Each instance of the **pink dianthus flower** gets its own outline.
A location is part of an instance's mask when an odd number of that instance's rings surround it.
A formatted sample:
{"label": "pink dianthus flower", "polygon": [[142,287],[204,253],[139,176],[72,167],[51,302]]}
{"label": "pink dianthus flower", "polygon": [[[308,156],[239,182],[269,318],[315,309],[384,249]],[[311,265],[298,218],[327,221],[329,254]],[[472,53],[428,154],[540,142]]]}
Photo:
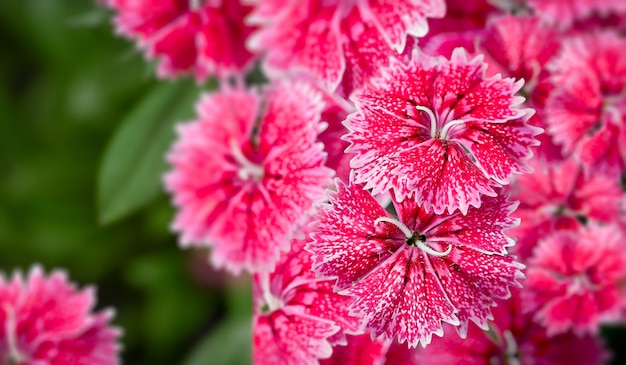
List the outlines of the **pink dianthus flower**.
{"label": "pink dianthus flower", "polygon": [[577,333],[597,332],[599,323],[621,320],[621,312],[625,309],[626,303],[626,239],[620,229],[614,225],[604,226],[590,225],[573,231],[559,231],[543,239],[534,251],[529,263],[525,285],[525,289],[521,294],[524,300],[525,310],[534,314],[535,319],[547,328],[548,334],[556,334],[571,330]]}
{"label": "pink dianthus flower", "polygon": [[515,252],[524,260],[528,258],[539,240],[558,230],[567,229],[575,229],[583,223],[598,223],[607,224],[618,220],[624,207],[624,196],[618,181],[598,173],[585,174],[583,168],[576,161],[568,160],[559,165],[553,165],[545,168],[535,165],[535,173],[520,176],[512,187],[512,197],[521,202],[514,215],[522,220],[523,224],[511,230],[509,234],[516,239]]}
{"label": "pink dianthus flower", "polygon": [[260,29],[251,40],[250,45],[253,49],[267,52],[265,67],[270,73],[300,70],[313,75],[334,91],[343,80],[343,93],[347,95],[376,71],[376,65],[380,62],[386,62],[391,55],[400,54],[404,51],[408,35],[423,36],[428,30],[426,17],[443,17],[445,10],[445,3],[441,0],[409,0],[403,1],[379,0],[285,0],[280,8],[274,0],[262,0],[250,20],[261,25]]}
{"label": "pink dianthus flower", "polygon": [[351,161],[355,183],[362,183],[375,194],[394,189],[397,201],[412,196],[424,209],[441,213],[445,210],[451,213],[458,209],[465,214],[470,206],[480,207],[481,195],[496,196],[494,186],[507,185],[512,174],[530,172],[525,160],[533,156],[530,147],[538,143],[534,137],[542,131],[525,123],[532,114],[532,110],[517,107],[525,100],[516,94],[523,84],[510,79],[502,79],[499,75],[489,78],[484,77],[486,65],[480,56],[468,61],[463,49],[456,49],[450,60],[415,53],[409,65],[396,61],[370,84],[352,96],[358,110],[347,118],[346,125],[351,132],[345,137],[351,144],[347,152],[357,154]]}
{"label": "pink dianthus flower", "polygon": [[596,32],[571,38],[564,42],[562,52],[550,65],[553,77],[553,89],[546,100],[545,111],[548,132],[552,135],[555,142],[562,145],[565,155],[572,155],[586,166],[595,171],[618,177],[626,167],[626,52],[626,40],[611,32]]}
{"label": "pink dianthus flower", "polygon": [[386,339],[395,339],[412,347],[429,344],[433,334],[442,335],[442,321],[459,326],[459,333],[464,336],[469,319],[486,329],[486,319],[491,317],[489,309],[495,299],[509,297],[509,286],[519,286],[522,265],[506,254],[506,247],[514,243],[503,232],[516,225],[518,220],[508,217],[515,206],[502,197],[486,198],[481,209],[470,208],[465,216],[459,212],[439,215],[427,212],[413,201],[393,202],[399,217],[394,219],[361,185],[347,186],[338,181],[337,192],[331,196],[331,203],[320,207],[307,249],[313,252],[314,268],[320,275],[337,277],[337,290],[357,298],[352,307],[353,312],[363,315],[363,327],[377,337],[382,335]]}
{"label": "pink dianthus flower", "polygon": [[513,290],[511,299],[497,301],[497,306],[493,309],[494,321],[489,323],[489,331],[485,331],[475,326],[470,326],[466,340],[454,335],[450,326],[446,326],[446,334],[441,338],[436,339],[427,347],[418,351],[417,355],[418,361],[422,364],[495,365],[596,365],[605,364],[609,357],[600,339],[596,336],[588,334],[579,336],[569,332],[554,336],[549,335],[544,327],[533,321],[532,316],[523,312],[524,303],[520,298],[520,290]]}
{"label": "pink dianthus flower", "polygon": [[262,96],[253,91],[226,90],[203,97],[197,107],[199,115],[198,120],[180,125],[178,129],[179,138],[168,155],[172,168],[165,178],[167,189],[172,193],[174,203],[179,209],[172,228],[182,234],[182,244],[208,245],[214,247],[212,258],[215,265],[237,273],[244,268],[251,272],[272,270],[281,250],[287,251],[292,234],[314,202],[324,197],[324,188],[330,184],[331,169],[324,167],[325,155],[316,139],[320,130],[319,119],[324,106],[319,93],[306,84],[283,81],[267,88]]}
{"label": "pink dianthus flower", "polygon": [[90,288],[79,291],[73,284],[69,283],[66,274],[61,271],[53,271],[47,278],[40,267],[34,266],[25,280],[18,272],[8,281],[0,275],[0,361],[4,364],[29,365],[119,365],[119,347],[117,340],[121,332],[109,324],[114,312],[110,310],[92,313],[95,302],[94,290]]}
{"label": "pink dianthus flower", "polygon": [[295,365],[318,364],[318,359],[331,356],[333,344],[346,345],[346,333],[356,334],[358,329],[359,318],[349,314],[348,309],[354,298],[334,293],[334,279],[317,278],[311,270],[311,255],[304,250],[304,240],[293,240],[291,251],[282,255],[273,273],[256,274],[254,278],[255,308],[253,335],[253,359],[255,365]]}
{"label": "pink dianthus flower", "polygon": [[144,50],[149,58],[159,58],[158,75],[164,77],[170,77],[185,73],[192,73],[200,82],[210,76],[224,77],[244,72],[253,63],[254,55],[245,48],[245,41],[254,29],[244,23],[244,19],[252,11],[252,6],[242,5],[241,0],[102,0],[118,12],[114,20],[118,33],[137,40],[140,48]]}

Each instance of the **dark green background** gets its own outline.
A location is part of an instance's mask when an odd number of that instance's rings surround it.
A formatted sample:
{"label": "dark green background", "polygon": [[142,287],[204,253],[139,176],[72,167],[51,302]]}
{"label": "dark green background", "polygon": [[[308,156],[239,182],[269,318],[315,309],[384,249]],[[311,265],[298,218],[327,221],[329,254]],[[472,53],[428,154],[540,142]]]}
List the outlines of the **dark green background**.
{"label": "dark green background", "polygon": [[[116,37],[111,23],[111,13],[90,1],[30,0],[0,0],[0,164],[0,271],[10,274],[16,267],[26,272],[33,262],[42,264],[46,270],[65,267],[73,281],[82,286],[93,284],[98,288],[98,308],[115,307],[117,313],[114,323],[123,328],[124,364],[248,364],[250,312],[251,308],[247,278],[234,279],[209,269],[207,252],[179,249],[176,237],[167,229],[174,213],[160,185],[159,175],[164,166],[161,149],[173,138],[172,125],[180,115],[190,115],[197,88],[193,82],[163,83],[154,78],[153,65],[147,64],[130,41]],[[108,181],[99,173],[106,152],[113,170]],[[110,146],[115,135],[119,140],[114,150]],[[105,187],[99,186],[98,179],[105,181]]]}

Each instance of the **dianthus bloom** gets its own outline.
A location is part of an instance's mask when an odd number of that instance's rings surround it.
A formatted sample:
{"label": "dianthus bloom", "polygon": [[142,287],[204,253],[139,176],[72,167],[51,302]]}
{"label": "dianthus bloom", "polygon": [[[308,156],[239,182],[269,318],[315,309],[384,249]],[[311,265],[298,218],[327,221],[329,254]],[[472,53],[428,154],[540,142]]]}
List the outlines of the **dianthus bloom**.
{"label": "dianthus bloom", "polygon": [[520,270],[523,266],[506,254],[506,247],[514,243],[503,232],[516,225],[517,221],[509,216],[515,205],[501,196],[485,199],[480,209],[470,208],[466,215],[459,213],[437,215],[426,211],[413,201],[394,202],[398,218],[393,217],[360,185],[347,186],[338,181],[337,192],[331,198],[331,203],[320,207],[308,249],[313,252],[314,268],[320,275],[337,277],[337,290],[357,298],[352,310],[363,315],[363,326],[375,336],[383,335],[385,339],[397,339],[411,347],[430,343],[432,334],[442,335],[442,321],[459,326],[459,332],[463,337],[470,319],[486,329],[486,319],[491,317],[489,309],[495,299],[509,297],[509,286],[519,286],[517,280],[523,276]]}
{"label": "dianthus bloom", "polygon": [[538,144],[534,137],[542,130],[529,126],[526,122],[533,110],[518,108],[524,99],[515,95],[523,84],[510,79],[502,79],[499,75],[489,78],[484,77],[486,65],[480,56],[468,61],[463,49],[456,49],[450,60],[416,53],[408,65],[396,61],[369,85],[354,94],[357,111],[348,117],[346,126],[352,131],[345,137],[352,144],[347,151],[357,154],[351,161],[356,183],[362,183],[375,194],[393,189],[398,200],[414,195],[415,200],[426,210],[441,213],[445,210],[451,213],[458,209],[465,214],[470,206],[480,207],[481,195],[496,196],[493,186],[508,184],[511,174],[530,172],[524,161],[532,156],[529,147]]}
{"label": "dianthus bloom", "polygon": [[417,357],[420,364],[507,365],[596,365],[605,364],[609,357],[599,338],[588,334],[581,336],[576,335],[570,332],[554,336],[550,336],[544,327],[533,321],[532,316],[523,312],[524,303],[520,298],[520,290],[513,290],[512,297],[506,301],[498,300],[497,305],[493,310],[494,320],[490,325],[489,331],[484,331],[475,326],[470,326],[466,340],[452,334],[451,326],[446,326],[446,335],[442,338],[436,339],[427,347],[418,351]]}
{"label": "dianthus bloom", "polygon": [[515,251],[521,259],[527,259],[539,240],[558,230],[567,229],[576,229],[581,223],[609,223],[614,222],[624,208],[624,196],[618,181],[598,173],[586,174],[583,167],[575,161],[568,160],[559,165],[553,165],[544,169],[536,165],[535,172],[531,174],[520,176],[513,186],[513,198],[520,201],[520,205],[514,214],[524,223],[509,232],[512,237],[517,238]]}
{"label": "dianthus bloom", "polygon": [[253,363],[257,365],[296,365],[319,364],[318,359],[330,357],[332,351],[331,344],[346,344],[346,333],[357,333],[359,319],[349,314],[348,309],[353,299],[347,296],[339,295],[333,291],[334,279],[318,279],[311,270],[311,255],[304,250],[304,240],[293,240],[291,252],[283,254],[273,273],[256,274],[254,278],[255,310],[253,333],[254,340]]}
{"label": "dianthus bloom", "polygon": [[626,70],[626,40],[611,32],[596,32],[575,37],[564,42],[563,50],[550,66],[553,71],[553,80],[554,88],[546,101],[546,118],[548,129],[555,142],[563,146],[564,153],[571,154],[586,166],[600,172],[618,177],[626,167]]}
{"label": "dianthus bloom", "polygon": [[522,294],[526,311],[533,313],[536,319],[546,326],[549,334],[561,333],[571,329],[576,333],[597,332],[599,323],[618,320],[626,304],[626,293],[622,285],[626,280],[626,239],[620,229],[614,225],[600,227],[592,224],[574,231],[559,231],[540,242],[529,261],[525,289]]}
{"label": "dianthus bloom", "polygon": [[200,81],[209,76],[223,77],[245,71],[252,63],[254,56],[245,47],[245,40],[254,29],[244,24],[244,19],[252,11],[252,6],[242,5],[240,0],[102,0],[117,11],[115,22],[118,32],[131,38],[136,38],[140,47],[147,53],[148,58],[159,58],[158,72],[160,76],[175,76],[182,73],[191,73]]}
{"label": "dianthus bloom", "polygon": [[172,228],[181,232],[183,243],[214,246],[213,261],[218,267],[224,266],[237,274],[243,267],[251,272],[272,270],[281,250],[288,251],[291,235],[315,201],[324,197],[324,187],[330,183],[331,170],[324,167],[325,155],[316,140],[320,129],[319,120],[323,107],[320,94],[306,84],[285,81],[268,87],[262,97],[255,91],[227,90],[204,96],[197,106],[199,117],[198,121],[179,125],[179,139],[168,156],[173,168],[164,181],[175,203],[179,210]]}
{"label": "dianthus bloom", "polygon": [[5,364],[30,365],[112,365],[119,364],[117,340],[121,332],[109,325],[113,311],[92,312],[95,302],[94,291],[90,288],[79,291],[73,284],[69,283],[64,272],[54,270],[47,278],[40,267],[33,267],[25,281],[18,272],[8,281],[0,275],[0,363]]}
{"label": "dianthus bloom", "polygon": [[374,73],[379,62],[386,62],[390,55],[403,53],[407,40],[407,35],[422,36],[428,31],[426,17],[442,17],[445,12],[445,3],[441,0],[408,0],[402,1],[378,0],[285,0],[280,7],[273,0],[261,0],[258,8],[252,16],[252,21],[262,25],[258,33],[254,35],[250,43],[253,49],[268,52],[265,66],[271,74],[277,70],[284,71],[301,70],[313,75],[323,82],[333,90],[342,82],[342,78],[349,79],[343,88],[352,89],[354,83],[359,84]]}
{"label": "dianthus bloom", "polygon": [[622,0],[531,0],[527,0],[529,6],[535,11],[537,15],[542,17],[551,23],[558,25],[562,27],[567,27],[576,21],[585,19],[593,15],[607,16],[615,13],[626,12],[626,3]]}

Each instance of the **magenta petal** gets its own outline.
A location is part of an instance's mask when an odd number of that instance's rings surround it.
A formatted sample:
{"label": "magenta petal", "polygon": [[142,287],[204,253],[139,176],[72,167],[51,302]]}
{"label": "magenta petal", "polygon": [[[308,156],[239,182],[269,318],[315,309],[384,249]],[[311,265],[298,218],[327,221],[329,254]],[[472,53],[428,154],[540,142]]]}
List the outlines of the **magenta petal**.
{"label": "magenta petal", "polygon": [[332,89],[336,88],[344,71],[345,63],[341,45],[341,40],[337,30],[338,25],[334,18],[336,11],[336,5],[332,4],[328,5],[316,0],[303,0],[305,1],[294,2],[274,17],[270,23],[251,38],[250,47],[255,50],[267,50],[267,57],[265,67],[270,74],[300,71],[310,73]]}
{"label": "magenta petal", "polygon": [[513,261],[512,256],[486,255],[470,249],[452,249],[452,254],[442,259],[431,258],[432,264],[446,294],[458,311],[457,315],[461,324],[457,329],[461,336],[466,337],[469,319],[485,330],[487,327],[487,320],[492,318],[489,307],[494,305],[494,298],[506,298],[510,297],[509,287],[522,287],[518,280],[524,277],[521,271],[525,266]]}
{"label": "magenta petal", "polygon": [[458,208],[465,215],[470,206],[477,207],[481,206],[481,195],[494,196],[496,195],[491,182],[471,160],[470,156],[459,146],[455,144],[448,145],[438,140],[430,140],[421,144],[404,156],[405,165],[398,168],[392,173],[410,176],[407,184],[410,190],[415,191],[415,200],[427,210],[432,210],[436,213],[442,213],[447,210],[450,214]]}
{"label": "magenta petal", "polygon": [[389,215],[368,192],[357,187],[349,187],[337,180],[337,193],[331,195],[330,200],[331,204],[321,205],[316,216],[316,222],[312,235],[313,241],[308,243],[307,250],[313,252],[314,267],[320,274],[333,277],[338,273],[342,273],[337,282],[337,288],[345,288],[371,270],[376,265],[391,254],[389,250],[394,247],[382,238],[378,238],[378,233],[387,233],[391,230],[385,227],[375,226],[374,221],[380,217]]}
{"label": "magenta petal", "polygon": [[273,365],[278,364],[291,365],[318,364],[318,359],[327,358],[331,355],[332,349],[326,338],[337,331],[338,327],[327,321],[300,313],[289,308],[282,310],[275,311],[267,315],[256,316],[253,328],[253,363],[259,365]]}
{"label": "magenta petal", "polygon": [[419,342],[424,346],[430,343],[433,333],[441,336],[443,332],[441,326],[444,321],[455,325],[459,323],[455,315],[455,309],[444,293],[435,273],[422,255],[414,251],[400,249],[396,254],[380,264],[363,278],[352,286],[347,292],[359,298],[354,305],[354,310],[363,313],[365,326],[372,329],[373,335],[378,336],[383,335],[388,339],[398,338],[399,343],[407,342],[408,347],[416,347]]}
{"label": "magenta petal", "polygon": [[439,18],[444,16],[445,12],[445,3],[441,0],[409,0],[400,2],[392,0],[371,0],[369,3],[369,10],[374,17],[375,21],[389,43],[398,53],[403,53],[407,34],[418,37],[424,36],[428,32],[428,27],[426,17],[434,17]]}
{"label": "magenta petal", "polygon": [[461,132],[456,138],[468,149],[486,176],[502,184],[508,184],[512,174],[528,173],[532,171],[525,162],[534,155],[529,147],[539,145],[535,137],[543,131],[539,128],[530,126],[526,122],[532,114],[528,114],[524,119],[508,121],[502,124],[473,122],[467,123],[465,131]]}

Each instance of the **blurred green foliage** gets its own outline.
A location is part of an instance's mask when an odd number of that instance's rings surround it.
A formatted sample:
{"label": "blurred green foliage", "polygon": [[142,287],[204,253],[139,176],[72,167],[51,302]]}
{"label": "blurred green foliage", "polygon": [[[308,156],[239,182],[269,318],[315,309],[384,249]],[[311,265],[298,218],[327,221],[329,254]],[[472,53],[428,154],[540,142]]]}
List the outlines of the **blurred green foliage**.
{"label": "blurred green foliage", "polygon": [[[223,358],[223,363],[244,364],[248,362],[251,295],[247,279],[234,279],[210,269],[206,252],[182,251],[168,228],[174,212],[160,186],[160,175],[164,166],[161,151],[169,145],[174,122],[188,118],[197,91],[190,80],[170,84],[156,81],[152,67],[129,41],[115,37],[110,12],[91,1],[0,0],[0,159],[3,169],[0,181],[0,270],[6,274],[16,268],[26,271],[34,263],[40,263],[48,270],[64,267],[79,286],[93,284],[98,286],[98,308],[114,307],[117,313],[114,323],[124,329],[122,357],[125,364],[218,364],[217,359]],[[156,98],[155,107],[140,106]],[[141,132],[150,129],[150,136]],[[102,183],[98,186],[99,171]]]}

